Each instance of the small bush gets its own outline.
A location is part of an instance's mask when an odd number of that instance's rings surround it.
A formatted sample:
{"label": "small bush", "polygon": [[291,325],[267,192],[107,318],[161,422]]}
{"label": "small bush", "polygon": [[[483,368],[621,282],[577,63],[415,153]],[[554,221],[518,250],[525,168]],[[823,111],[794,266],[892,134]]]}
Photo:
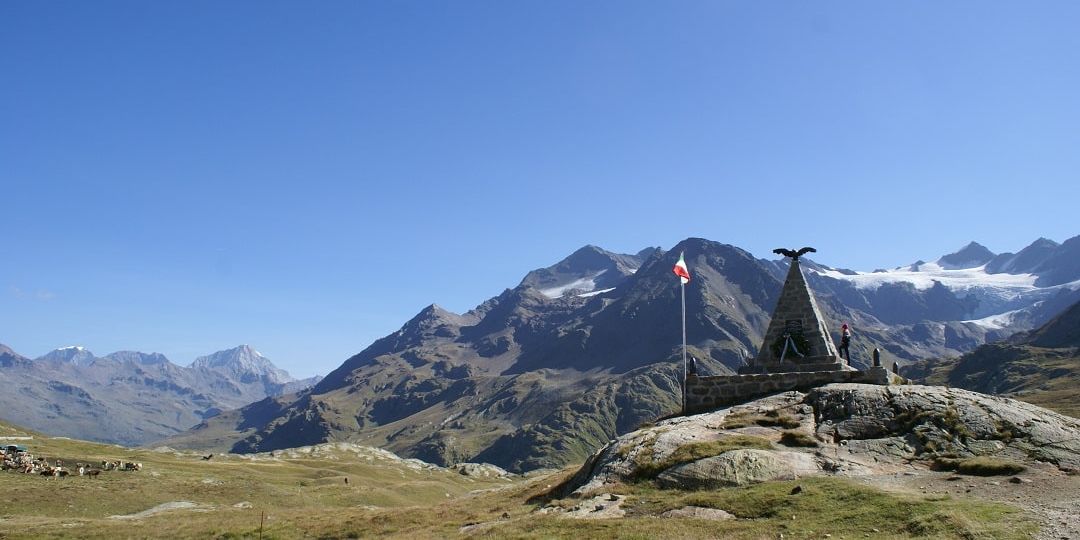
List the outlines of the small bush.
{"label": "small bush", "polygon": [[981,456],[964,460],[957,466],[957,472],[962,474],[984,476],[1007,475],[1015,474],[1023,471],[1027,468],[1015,462],[985,456]]}
{"label": "small bush", "polygon": [[801,423],[787,411],[772,410],[765,413],[764,418],[757,420],[757,425],[768,427],[781,427],[789,429],[799,427]]}
{"label": "small bush", "polygon": [[812,436],[802,432],[794,431],[784,431],[781,436],[780,443],[786,446],[793,447],[818,447],[819,443]]}
{"label": "small bush", "polygon": [[786,411],[778,410],[771,410],[763,414],[748,412],[738,413],[730,416],[724,421],[723,429],[733,429],[756,425],[764,427],[780,427],[790,429],[799,427],[800,423],[796,418]]}
{"label": "small bush", "polygon": [[996,427],[996,434],[998,439],[1007,444],[1019,436],[1013,427],[1002,423],[999,423]]}
{"label": "small bush", "polygon": [[955,471],[961,474],[980,476],[990,476],[1015,474],[1024,471],[1026,467],[1014,462],[987,456],[981,456],[966,459],[939,457],[932,462],[932,469],[942,471]]}
{"label": "small bush", "polygon": [[963,459],[948,457],[936,457],[931,464],[931,469],[937,471],[956,471],[959,465],[963,460]]}

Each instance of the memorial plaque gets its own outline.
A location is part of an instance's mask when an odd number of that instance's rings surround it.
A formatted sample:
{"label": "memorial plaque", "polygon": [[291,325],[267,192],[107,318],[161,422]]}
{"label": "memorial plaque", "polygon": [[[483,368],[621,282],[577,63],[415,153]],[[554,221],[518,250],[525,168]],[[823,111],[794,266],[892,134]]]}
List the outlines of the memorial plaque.
{"label": "memorial plaque", "polygon": [[803,331],[803,325],[801,319],[789,319],[785,321],[785,325],[784,329],[785,333],[793,335],[797,334],[801,334]]}

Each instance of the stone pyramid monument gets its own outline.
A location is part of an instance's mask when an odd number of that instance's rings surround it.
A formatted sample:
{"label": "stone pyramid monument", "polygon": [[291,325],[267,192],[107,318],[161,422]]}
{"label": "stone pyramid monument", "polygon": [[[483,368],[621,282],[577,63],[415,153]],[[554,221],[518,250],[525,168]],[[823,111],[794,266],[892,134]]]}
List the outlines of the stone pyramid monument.
{"label": "stone pyramid monument", "polygon": [[817,251],[812,248],[804,248],[798,251],[779,249],[773,251],[791,258],[791,265],[758,356],[739,370],[739,375],[701,377],[692,372],[685,378],[685,414],[707,411],[747,401],[775,393],[793,390],[804,391],[831,383],[855,383],[885,385],[903,382],[901,377],[876,364],[863,370],[854,369],[841,360],[813,295],[807,284],[798,259],[804,253]]}
{"label": "stone pyramid monument", "polygon": [[[739,370],[739,374],[797,372],[806,371],[837,371],[849,369],[841,360],[813,295],[807,284],[799,263],[799,254],[792,257],[788,274],[758,355],[746,366]],[[796,253],[789,250],[776,250],[790,255]]]}

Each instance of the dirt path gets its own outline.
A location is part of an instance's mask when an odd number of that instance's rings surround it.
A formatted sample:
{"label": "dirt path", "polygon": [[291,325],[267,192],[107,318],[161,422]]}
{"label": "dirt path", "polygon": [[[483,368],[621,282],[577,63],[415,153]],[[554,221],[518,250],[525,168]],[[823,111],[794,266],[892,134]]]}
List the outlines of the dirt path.
{"label": "dirt path", "polygon": [[1039,464],[1016,476],[1001,476],[987,477],[960,475],[949,472],[938,472],[919,469],[892,475],[879,475],[856,478],[870,485],[886,490],[912,493],[949,495],[953,497],[995,501],[1019,507],[1033,516],[1041,527],[1035,538],[1042,540],[1071,540],[1080,539],[1080,475],[1068,476],[1052,465]]}

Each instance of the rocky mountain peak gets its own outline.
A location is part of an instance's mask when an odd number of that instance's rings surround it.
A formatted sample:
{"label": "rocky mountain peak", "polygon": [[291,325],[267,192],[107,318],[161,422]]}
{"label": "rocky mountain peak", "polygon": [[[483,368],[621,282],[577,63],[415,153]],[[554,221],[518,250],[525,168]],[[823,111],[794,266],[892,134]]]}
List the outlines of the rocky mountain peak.
{"label": "rocky mountain peak", "polygon": [[86,366],[92,364],[96,358],[94,354],[82,346],[68,346],[51,351],[35,360],[37,361],[58,362],[71,363],[80,366]]}
{"label": "rocky mountain peak", "polygon": [[415,316],[413,320],[441,319],[458,317],[458,315],[434,303],[429,305],[422,310]]}
{"label": "rocky mountain peak", "polygon": [[6,345],[0,344],[0,367],[10,368],[15,365],[27,365],[31,361],[16,352]]}
{"label": "rocky mountain peak", "polygon": [[972,241],[958,251],[941,257],[937,261],[940,266],[947,269],[956,269],[975,268],[983,265],[991,261],[996,255],[988,249],[975,241]]}
{"label": "rocky mountain peak", "polygon": [[1040,237],[1031,244],[1025,249],[1032,248],[1046,248],[1044,247],[1055,248],[1061,245],[1060,244],[1050,239],[1044,237]]}
{"label": "rocky mountain peak", "polygon": [[295,380],[286,372],[278,368],[254,348],[246,344],[230,349],[216,352],[210,355],[199,357],[191,364],[191,368],[202,368],[229,372],[240,376],[242,382],[247,382],[252,376],[264,379],[268,382],[280,384]]}
{"label": "rocky mountain peak", "polygon": [[586,245],[554,265],[529,272],[518,287],[529,287],[539,291],[548,298],[558,298],[566,294],[585,293],[618,287],[626,278],[634,274],[647,258],[653,254],[656,248],[648,248],[633,255],[613,253],[593,245]]}
{"label": "rocky mountain peak", "polygon": [[418,338],[423,336],[440,335],[444,337],[455,336],[459,327],[474,321],[470,318],[449,311],[436,304],[431,304],[422,310],[415,316],[403,325],[399,331],[400,335]]}
{"label": "rocky mountain peak", "polygon": [[986,271],[993,274],[1000,273],[1020,274],[1025,273],[1037,273],[1042,265],[1055,253],[1060,246],[1057,242],[1044,238],[1040,238],[1016,254],[1010,253],[1005,253],[998,255],[987,264]]}
{"label": "rocky mountain peak", "polygon": [[130,362],[143,365],[152,365],[170,363],[169,359],[161,353],[145,353],[137,351],[118,351],[104,356],[104,358],[122,362]]}
{"label": "rocky mountain peak", "polygon": [[658,247],[648,247],[638,252],[635,256],[642,261],[645,261],[654,255],[663,252],[662,248]]}

